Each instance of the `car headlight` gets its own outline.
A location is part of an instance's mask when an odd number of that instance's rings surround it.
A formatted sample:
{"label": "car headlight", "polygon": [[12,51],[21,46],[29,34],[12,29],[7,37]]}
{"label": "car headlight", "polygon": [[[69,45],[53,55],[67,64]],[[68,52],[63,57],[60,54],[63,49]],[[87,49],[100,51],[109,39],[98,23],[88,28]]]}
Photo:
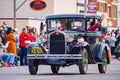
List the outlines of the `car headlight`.
{"label": "car headlight", "polygon": [[40,40],[43,42],[46,42],[47,41],[47,37],[45,35],[41,35],[43,36],[40,36]]}
{"label": "car headlight", "polygon": [[69,33],[66,37],[67,42],[72,42],[74,39],[74,35],[70,34]]}

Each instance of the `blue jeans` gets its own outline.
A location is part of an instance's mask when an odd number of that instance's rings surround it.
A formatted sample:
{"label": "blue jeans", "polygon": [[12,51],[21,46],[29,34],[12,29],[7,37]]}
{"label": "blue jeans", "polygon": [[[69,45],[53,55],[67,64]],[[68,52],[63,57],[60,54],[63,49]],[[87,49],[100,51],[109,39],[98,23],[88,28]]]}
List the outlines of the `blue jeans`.
{"label": "blue jeans", "polygon": [[15,62],[15,55],[11,53],[7,53],[9,54],[9,62],[7,63],[11,64],[14,64]]}
{"label": "blue jeans", "polygon": [[116,58],[120,58],[120,52],[115,52],[115,54]]}
{"label": "blue jeans", "polygon": [[27,48],[23,47],[19,47],[21,48],[20,61],[20,65],[22,66],[23,65],[27,65],[28,64],[27,57]]}
{"label": "blue jeans", "polygon": [[5,53],[1,55],[0,58],[0,64],[2,61],[3,59],[3,62],[8,62],[10,57],[9,53]]}
{"label": "blue jeans", "polygon": [[115,51],[114,53],[115,47],[111,47],[111,54],[114,55],[115,55]]}
{"label": "blue jeans", "polygon": [[21,48],[17,48],[18,56],[20,56],[21,52]]}
{"label": "blue jeans", "polygon": [[2,61],[2,55],[0,55],[0,65]]}

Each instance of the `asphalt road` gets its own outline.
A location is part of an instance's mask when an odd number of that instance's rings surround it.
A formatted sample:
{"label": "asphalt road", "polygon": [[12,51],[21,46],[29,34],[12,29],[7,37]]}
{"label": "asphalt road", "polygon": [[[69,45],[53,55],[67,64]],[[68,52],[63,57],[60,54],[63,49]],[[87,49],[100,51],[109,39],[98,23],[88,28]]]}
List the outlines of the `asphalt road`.
{"label": "asphalt road", "polygon": [[38,75],[30,75],[28,69],[28,68],[29,67],[25,66],[20,67],[22,66],[12,67],[6,67],[0,68],[0,80],[120,80],[120,61],[119,61],[115,59],[110,63],[112,64],[109,64],[107,68],[107,72],[105,74],[101,74],[98,72],[98,68],[96,64],[92,65],[94,64],[88,66],[88,73],[84,75],[80,75],[79,73],[78,66],[74,65],[69,67],[61,68],[60,69],[59,74],[56,75],[52,74],[50,67],[51,66],[47,66],[43,65],[39,66],[39,70],[37,74]]}

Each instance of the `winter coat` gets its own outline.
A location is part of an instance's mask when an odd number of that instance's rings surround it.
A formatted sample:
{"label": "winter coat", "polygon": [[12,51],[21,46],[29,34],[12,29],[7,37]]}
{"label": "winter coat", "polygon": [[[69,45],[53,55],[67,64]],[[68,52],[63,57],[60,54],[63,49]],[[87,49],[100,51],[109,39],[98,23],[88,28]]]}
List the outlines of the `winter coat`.
{"label": "winter coat", "polygon": [[10,34],[6,34],[5,37],[7,42],[10,41],[10,42],[7,49],[9,53],[12,53],[17,56],[16,44],[16,40],[13,34],[14,33],[8,33]]}
{"label": "winter coat", "polygon": [[22,32],[19,37],[19,45],[20,47],[24,47],[27,48],[28,47],[28,43],[26,43],[26,41],[30,41],[30,37],[29,37],[28,33]]}

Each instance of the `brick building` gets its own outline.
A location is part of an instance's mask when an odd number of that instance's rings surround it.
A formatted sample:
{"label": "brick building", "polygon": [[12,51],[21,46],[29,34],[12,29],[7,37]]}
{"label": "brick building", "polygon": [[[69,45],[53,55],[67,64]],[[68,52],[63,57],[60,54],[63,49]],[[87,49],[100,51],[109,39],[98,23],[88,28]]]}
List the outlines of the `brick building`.
{"label": "brick building", "polygon": [[[40,11],[35,11],[30,8],[30,3],[35,0],[16,0],[16,27],[20,30],[18,31],[21,32],[21,28],[27,26],[33,26],[37,28],[37,32],[39,32],[40,28],[40,23],[45,21],[45,17],[48,15],[59,14],[69,14],[67,13],[77,14],[87,12],[91,12],[92,11],[101,16],[105,19],[104,20],[102,24],[105,26],[109,26],[116,27],[117,25],[117,11],[118,1],[116,0],[43,0],[46,4],[47,5],[45,9]],[[6,21],[8,26],[14,27],[14,2],[15,0],[0,0],[0,25],[2,25],[2,22],[5,21]],[[88,6],[89,1],[96,1],[93,6]],[[22,6],[19,5],[23,4],[22,5]],[[89,11],[88,10],[89,8]]]}
{"label": "brick building", "polygon": [[98,4],[97,13],[98,14],[102,13],[100,14],[105,17],[106,17],[106,19],[107,25],[113,27],[117,27],[117,23],[118,17],[117,19],[118,13],[118,0],[98,0],[97,6]]}

